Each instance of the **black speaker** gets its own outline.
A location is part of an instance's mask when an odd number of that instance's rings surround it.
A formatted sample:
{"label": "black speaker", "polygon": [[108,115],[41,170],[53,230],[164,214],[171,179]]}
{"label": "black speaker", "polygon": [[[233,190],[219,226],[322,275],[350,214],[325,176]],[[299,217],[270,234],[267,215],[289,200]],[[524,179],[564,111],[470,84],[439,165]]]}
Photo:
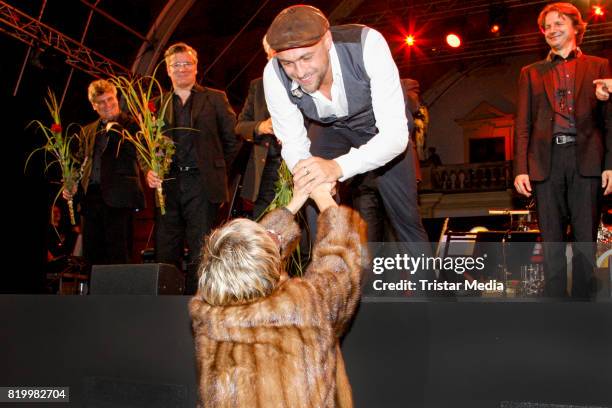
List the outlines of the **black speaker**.
{"label": "black speaker", "polygon": [[90,294],[95,295],[123,295],[127,294],[144,295],[182,295],[185,287],[185,279],[183,273],[178,270],[174,265],[161,263],[148,263],[145,264],[93,265],[91,273]]}

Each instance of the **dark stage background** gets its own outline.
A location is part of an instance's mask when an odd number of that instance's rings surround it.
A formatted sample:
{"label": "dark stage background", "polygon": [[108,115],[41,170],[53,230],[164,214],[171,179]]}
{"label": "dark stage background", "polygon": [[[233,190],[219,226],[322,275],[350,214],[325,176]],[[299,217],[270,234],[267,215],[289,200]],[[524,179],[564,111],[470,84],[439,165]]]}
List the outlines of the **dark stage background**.
{"label": "dark stage background", "polygon": [[[515,91],[502,85],[518,81],[518,71],[511,70],[514,58],[526,57],[525,63],[531,63],[546,56],[547,47],[536,26],[537,15],[547,0],[501,2],[481,0],[468,1],[392,0],[314,0],[307,2],[318,7],[336,24],[353,23],[366,24],[380,31],[388,41],[401,76],[420,81],[422,98],[432,115],[430,124],[450,122],[427,135],[427,147],[436,145],[445,165],[461,164],[469,159],[452,155],[463,140],[456,122],[483,101],[507,113],[515,113]],[[48,124],[49,116],[43,101],[49,88],[60,98],[66,92],[61,114],[63,124],[78,123],[83,125],[97,118],[86,97],[86,87],[95,76],[77,69],[72,72],[67,62],[70,58],[55,47],[46,46],[27,36],[24,43],[10,34],[16,32],[4,21],[0,41],[3,57],[0,65],[2,114],[2,178],[5,194],[3,214],[8,225],[2,247],[12,263],[20,266],[20,272],[5,273],[0,282],[0,293],[40,293],[44,291],[47,230],[51,203],[59,188],[57,171],[53,170],[43,175],[44,163],[40,155],[34,158],[25,172],[24,165],[28,154],[42,143],[41,135],[26,126],[35,118]],[[193,1],[185,15],[177,20],[162,48],[176,41],[187,41],[199,51],[198,80],[204,85],[226,90],[232,106],[239,112],[247,94],[250,81],[261,75],[266,59],[260,42],[274,16],[285,7],[300,2],[293,0],[260,1],[225,0],[221,1]],[[85,46],[126,67],[131,67],[140,53],[158,43],[156,38],[144,40],[109,20],[109,15],[141,36],[147,36],[166,6],[187,1],[145,0],[51,0],[9,0],[3,2],[40,21],[66,36],[81,41]],[[592,6],[598,4],[609,10],[611,0],[585,1],[575,1],[589,24],[584,52],[610,58],[612,33],[608,16],[594,16]],[[149,194],[148,207],[136,215],[134,262],[141,262],[139,251],[150,245],[153,200]],[[446,31],[460,33],[464,39],[464,47],[452,50],[443,43]],[[442,219],[431,219],[431,241],[438,241]],[[479,85],[494,73],[502,75],[487,89]],[[404,37],[409,33],[416,34],[416,47],[407,47]],[[444,107],[444,95],[461,102],[448,109]],[[469,94],[456,94],[461,83],[469,83]],[[495,22],[501,24],[501,31],[496,34],[490,33],[490,25]],[[162,68],[158,76],[166,88],[170,84]],[[28,52],[28,40],[33,40],[32,51]],[[91,12],[91,23],[84,33]],[[473,71],[478,65],[483,71]],[[97,4],[96,13],[90,8]],[[468,228],[458,224],[455,228]]]}

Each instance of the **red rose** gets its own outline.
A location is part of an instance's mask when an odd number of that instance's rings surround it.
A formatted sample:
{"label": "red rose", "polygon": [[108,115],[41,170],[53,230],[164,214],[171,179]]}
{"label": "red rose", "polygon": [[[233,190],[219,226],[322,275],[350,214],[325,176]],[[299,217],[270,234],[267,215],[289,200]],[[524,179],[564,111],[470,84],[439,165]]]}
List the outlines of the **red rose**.
{"label": "red rose", "polygon": [[62,131],[62,129],[61,124],[57,123],[53,123],[50,128],[52,132],[57,133],[61,133]]}
{"label": "red rose", "polygon": [[153,101],[149,101],[148,104],[148,108],[151,113],[156,113],[156,107]]}

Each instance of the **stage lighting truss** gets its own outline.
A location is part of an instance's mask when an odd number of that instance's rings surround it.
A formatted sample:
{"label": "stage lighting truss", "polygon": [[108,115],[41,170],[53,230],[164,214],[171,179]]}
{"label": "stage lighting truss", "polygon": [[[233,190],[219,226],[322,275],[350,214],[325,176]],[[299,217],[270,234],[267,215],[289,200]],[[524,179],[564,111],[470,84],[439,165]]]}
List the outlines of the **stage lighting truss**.
{"label": "stage lighting truss", "polygon": [[[388,29],[389,21],[406,20],[412,19],[416,21],[439,22],[459,16],[467,16],[477,14],[484,14],[494,18],[489,22],[501,18],[502,24],[499,31],[492,32],[494,36],[474,41],[464,41],[459,48],[451,49],[445,46],[434,46],[430,48],[424,48],[420,54],[414,53],[407,59],[397,61],[399,68],[467,60],[467,62],[494,57],[500,57],[545,50],[548,48],[540,32],[514,35],[503,35],[503,19],[509,10],[523,7],[548,4],[551,0],[505,0],[502,7],[494,8],[490,0],[422,0],[411,2],[406,6],[388,8],[381,11],[358,15],[351,15],[337,22],[341,23],[357,23],[367,25],[384,32]],[[582,43],[582,47],[612,42],[612,23],[603,21],[595,21],[590,23]],[[440,44],[444,44],[445,38],[441,35]]]}
{"label": "stage lighting truss", "polygon": [[126,67],[85,46],[81,43],[67,36],[21,11],[0,0],[0,31],[28,45],[41,49],[52,47],[67,56],[66,63],[71,66],[98,78],[119,75],[129,75],[130,70]]}

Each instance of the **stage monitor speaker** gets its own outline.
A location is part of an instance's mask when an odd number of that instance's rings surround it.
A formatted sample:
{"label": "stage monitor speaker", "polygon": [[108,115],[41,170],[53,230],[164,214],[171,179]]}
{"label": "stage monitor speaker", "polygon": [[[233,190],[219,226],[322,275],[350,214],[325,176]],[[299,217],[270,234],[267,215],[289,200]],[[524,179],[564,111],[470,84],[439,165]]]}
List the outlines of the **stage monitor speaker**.
{"label": "stage monitor speaker", "polygon": [[185,279],[183,273],[178,270],[174,265],[161,263],[149,263],[145,264],[127,264],[105,265],[93,265],[91,273],[90,295],[125,295],[129,294],[140,295],[182,295],[185,287]]}

